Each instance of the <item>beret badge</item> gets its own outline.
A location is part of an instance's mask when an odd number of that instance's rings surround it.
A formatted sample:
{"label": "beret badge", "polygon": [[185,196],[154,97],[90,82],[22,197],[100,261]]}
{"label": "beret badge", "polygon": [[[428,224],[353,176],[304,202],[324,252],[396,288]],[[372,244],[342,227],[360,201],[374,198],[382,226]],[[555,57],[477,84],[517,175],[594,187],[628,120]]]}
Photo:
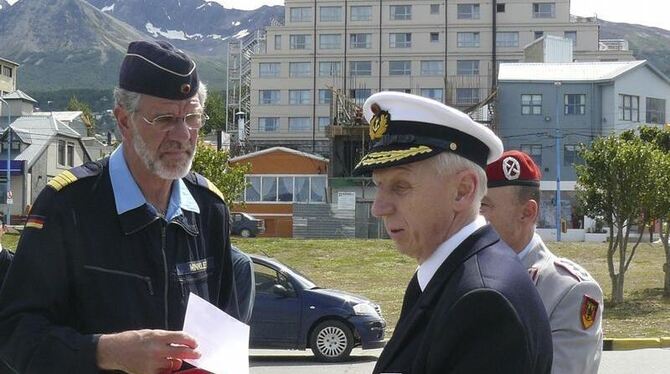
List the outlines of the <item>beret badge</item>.
{"label": "beret badge", "polygon": [[377,104],[373,104],[372,109],[374,115],[371,119],[369,125],[369,133],[371,140],[376,140],[381,138],[386,133],[390,120],[390,113],[386,111],[382,111]]}
{"label": "beret badge", "polygon": [[180,90],[182,94],[187,95],[191,90],[191,85],[187,83],[185,83],[181,85]]}

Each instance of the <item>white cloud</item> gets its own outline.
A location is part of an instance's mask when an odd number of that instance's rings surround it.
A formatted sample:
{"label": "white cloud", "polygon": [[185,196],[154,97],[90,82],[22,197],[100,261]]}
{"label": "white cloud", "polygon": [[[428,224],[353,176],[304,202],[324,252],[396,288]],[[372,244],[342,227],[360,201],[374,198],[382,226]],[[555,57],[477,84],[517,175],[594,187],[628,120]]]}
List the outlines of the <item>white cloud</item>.
{"label": "white cloud", "polygon": [[571,13],[580,16],[598,16],[598,18],[614,22],[632,23],[658,27],[670,30],[670,18],[667,17],[670,12],[670,2],[666,1],[652,0],[571,0]]}
{"label": "white cloud", "polygon": [[264,5],[284,5],[284,0],[247,0],[243,1],[235,0],[204,0],[210,2],[215,2],[220,4],[227,8],[234,8],[238,9],[249,10],[256,9]]}

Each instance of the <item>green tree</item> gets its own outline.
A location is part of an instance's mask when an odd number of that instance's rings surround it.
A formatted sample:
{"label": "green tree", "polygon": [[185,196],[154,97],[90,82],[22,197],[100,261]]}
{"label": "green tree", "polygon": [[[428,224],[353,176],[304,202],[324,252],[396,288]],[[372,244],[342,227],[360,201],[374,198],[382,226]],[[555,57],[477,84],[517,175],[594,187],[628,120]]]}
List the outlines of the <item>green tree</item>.
{"label": "green tree", "polygon": [[660,235],[666,258],[666,262],[663,266],[664,276],[664,297],[670,297],[670,194],[667,192],[670,191],[670,128],[666,127],[644,126],[640,128],[640,138],[656,147],[660,153],[652,175],[653,181],[656,185],[654,190],[655,194],[650,207],[650,214],[651,218],[656,219],[661,223]]}
{"label": "green tree", "polygon": [[213,147],[199,140],[193,163],[192,169],[209,179],[213,184],[217,186],[222,193],[226,202],[230,205],[231,203],[239,201],[246,187],[245,174],[249,172],[251,168],[250,164],[236,165],[229,165],[229,155],[227,151],[218,151]]}
{"label": "green tree", "polygon": [[69,101],[66,110],[71,111],[81,111],[82,113],[81,117],[83,122],[87,129],[87,136],[93,136],[95,133],[95,119],[92,113],[90,106],[86,103],[78,100],[76,96],[72,96]]}
{"label": "green tree", "polygon": [[586,164],[576,166],[577,178],[577,196],[587,216],[594,218],[601,217],[609,228],[609,236],[607,256],[608,270],[612,285],[611,303],[615,305],[624,301],[624,292],[625,274],[629,267],[642,237],[641,234],[630,250],[629,245],[630,229],[635,226],[642,232],[650,220],[647,207],[651,206],[654,185],[652,176],[659,152],[650,144],[642,141],[632,130],[620,134],[596,139],[589,148],[584,148],[579,152]]}
{"label": "green tree", "polygon": [[205,112],[209,118],[202,129],[202,133],[208,134],[213,131],[218,130],[225,130],[225,114],[226,112],[224,96],[219,91],[212,91],[208,96],[205,105]]}

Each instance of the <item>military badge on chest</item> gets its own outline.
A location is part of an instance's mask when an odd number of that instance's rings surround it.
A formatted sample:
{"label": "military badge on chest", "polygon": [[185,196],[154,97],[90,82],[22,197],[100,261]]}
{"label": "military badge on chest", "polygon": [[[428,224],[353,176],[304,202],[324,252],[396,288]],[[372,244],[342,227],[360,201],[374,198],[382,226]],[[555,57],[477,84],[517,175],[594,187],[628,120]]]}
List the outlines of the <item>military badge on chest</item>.
{"label": "military badge on chest", "polygon": [[583,295],[583,301],[581,307],[581,320],[583,329],[586,330],[590,328],[595,322],[599,306],[599,304],[596,300],[592,298],[587,295]]}

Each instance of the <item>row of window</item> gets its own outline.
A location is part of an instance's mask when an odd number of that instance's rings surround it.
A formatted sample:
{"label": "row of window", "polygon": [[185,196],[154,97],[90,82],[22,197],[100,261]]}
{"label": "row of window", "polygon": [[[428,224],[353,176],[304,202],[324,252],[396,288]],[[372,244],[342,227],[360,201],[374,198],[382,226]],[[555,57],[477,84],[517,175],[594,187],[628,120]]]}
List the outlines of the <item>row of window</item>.
{"label": "row of window", "polygon": [[[578,152],[580,148],[580,146],[576,144],[568,144],[563,146],[563,166],[572,166],[575,164],[583,164],[583,160],[579,156]],[[542,168],[542,149],[543,149],[541,144],[521,144],[520,147],[521,151],[530,155],[538,166]]]}
{"label": "row of window", "polygon": [[[288,104],[293,105],[302,105],[311,104],[311,90],[307,89],[290,89],[288,92]],[[259,90],[259,105],[278,105],[282,104],[281,97],[281,90],[275,89],[270,90]],[[443,89],[439,88],[421,88],[419,92],[421,96],[433,99],[442,102],[444,98]],[[372,93],[371,89],[351,89],[348,96],[353,99],[356,103],[363,103]],[[318,89],[318,104],[331,104],[332,100],[332,91],[328,89]],[[406,89],[392,89],[391,91],[407,92],[412,90]],[[472,98],[471,89],[466,89],[468,93],[468,97]],[[470,104],[471,99],[466,101]],[[474,95],[478,100],[478,95]],[[459,92],[457,89],[457,97]]]}
{"label": "row of window", "polygon": [[[618,119],[623,121],[640,122],[639,109],[640,98],[638,96],[619,94]],[[655,124],[665,124],[666,100],[656,98],[646,97],[646,113],[645,122]],[[565,94],[563,101],[563,111],[565,115],[585,115],[586,111],[586,94]],[[521,115],[542,115],[543,95],[537,94],[521,94]]]}
{"label": "row of window", "polygon": [[[477,48],[481,46],[481,32],[457,32],[457,48]],[[350,33],[348,48],[353,49],[371,49],[372,45],[373,33]],[[507,48],[519,47],[519,32],[513,31],[496,32],[496,47]],[[342,34],[337,33],[319,34],[319,49],[324,50],[342,49]],[[289,37],[289,48],[293,50],[312,50],[312,34],[291,34]],[[412,33],[389,33],[389,48],[412,48]],[[577,41],[577,31],[564,31],[564,37],[572,40],[573,46],[575,46]],[[282,35],[274,35],[274,44],[275,50],[282,50]],[[429,32],[429,42],[436,43],[440,41],[440,32]],[[534,31],[534,39],[542,37],[545,33],[542,31]]]}
{"label": "row of window", "polygon": [[282,202],[305,203],[325,203],[327,190],[327,176],[284,175],[276,176],[255,176],[251,175],[246,177],[247,187],[245,191],[244,198],[244,202]]}
{"label": "row of window", "polygon": [[[319,6],[319,22],[341,22],[343,19],[343,6]],[[537,2],[532,4],[532,18],[556,18],[556,4],[553,2]],[[464,20],[470,19],[475,20],[480,18],[480,13],[481,5],[477,3],[467,3],[463,4],[457,4],[457,18]],[[291,23],[312,22],[313,18],[313,11],[311,7],[291,7],[289,10],[289,19]],[[407,21],[412,20],[412,5],[406,5],[389,5],[389,19],[396,21]],[[355,5],[350,7],[349,21],[371,21],[373,12],[371,5]],[[430,4],[429,11],[431,15],[440,15],[440,4]],[[496,7],[496,12],[500,13],[504,13],[506,8],[504,3],[498,3]]]}
{"label": "row of window", "polygon": [[[342,77],[342,63],[338,61],[323,61],[318,63],[318,77]],[[425,60],[420,62],[420,75],[425,76],[442,76],[444,73],[444,65],[443,61],[437,60]],[[349,61],[349,67],[348,76],[372,76],[372,61]],[[289,62],[289,77],[312,77],[311,69],[312,67],[312,62]],[[281,63],[277,62],[270,62],[266,63],[259,63],[259,78],[278,78],[281,74]],[[389,75],[411,75],[411,60],[389,61]],[[458,69],[460,75],[473,75],[479,73],[479,60],[462,60]]]}
{"label": "row of window", "polygon": [[[319,6],[319,22],[341,22],[343,19],[343,6]],[[291,23],[312,22],[313,18],[313,11],[311,7],[291,7],[289,10],[289,19]],[[350,6],[349,21],[371,21],[373,16],[372,6],[366,5],[356,5]],[[392,20],[412,20],[412,5],[389,5],[389,18]],[[440,4],[430,4],[430,15],[440,15]]]}
{"label": "row of window", "polygon": [[2,72],[1,70],[2,75],[3,75],[10,78],[13,76],[13,69],[10,67],[6,66],[2,66]]}

